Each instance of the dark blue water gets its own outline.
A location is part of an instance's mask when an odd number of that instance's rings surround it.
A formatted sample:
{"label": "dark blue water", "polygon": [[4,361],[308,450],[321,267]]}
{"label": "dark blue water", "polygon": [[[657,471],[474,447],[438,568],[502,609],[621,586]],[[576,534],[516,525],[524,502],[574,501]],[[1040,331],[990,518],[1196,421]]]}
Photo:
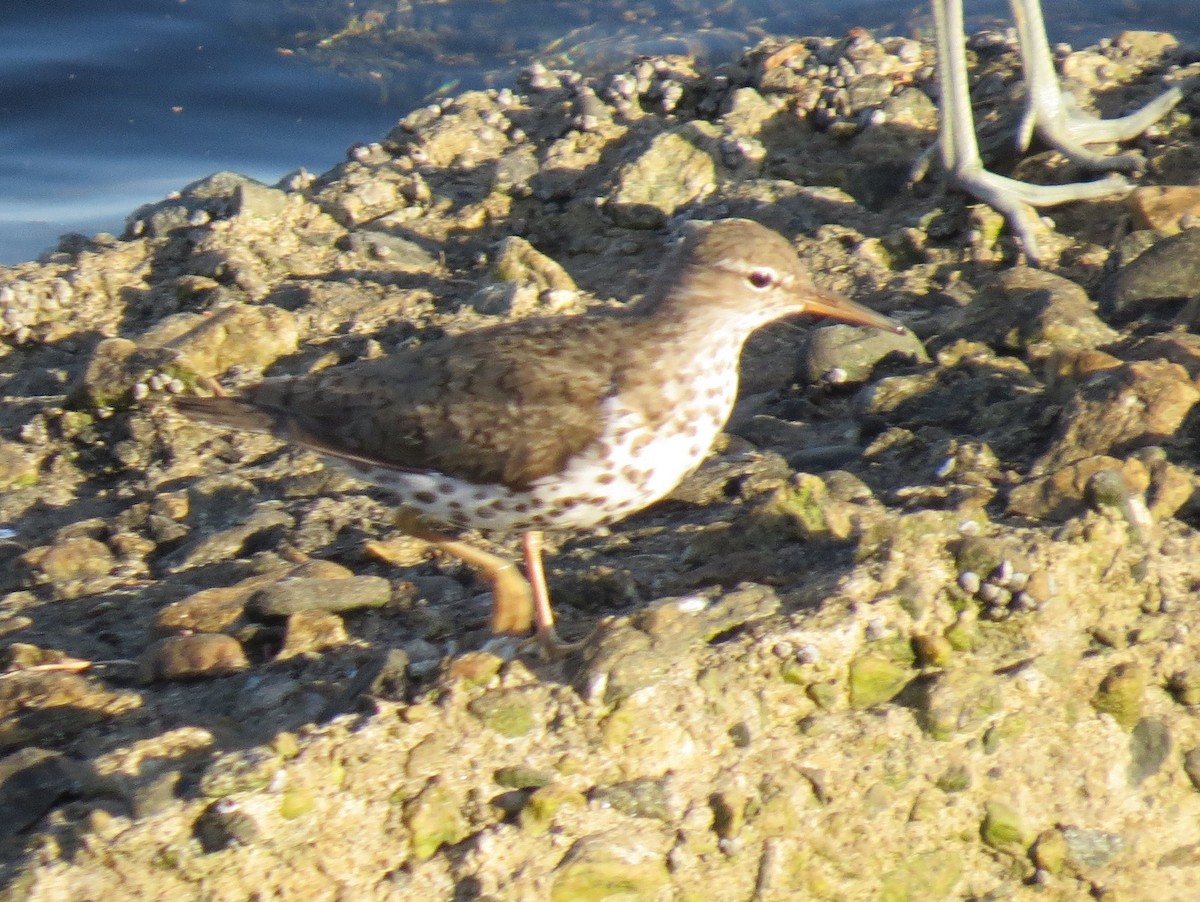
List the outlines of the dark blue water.
{"label": "dark blue water", "polygon": [[[500,84],[536,50],[563,36],[575,59],[594,57],[607,34],[621,33],[623,48],[636,38],[693,32],[705,26],[793,34],[840,34],[854,24],[899,34],[929,27],[928,13],[922,2],[741,0],[718,14],[701,4],[654,0],[655,16],[630,25],[630,11],[650,9],[648,4],[557,2],[553,0],[452,0],[448,3],[416,2],[365,22],[411,30],[411,39],[398,45],[361,39],[328,40],[329,32],[342,28],[355,4],[330,0],[56,0],[53,4],[0,0],[0,264],[33,258],[65,232],[121,232],[126,215],[139,205],[219,169],[233,169],[270,183],[300,166],[319,173],[343,158],[350,144],[380,139],[396,120],[439,88]],[[1047,12],[1052,38],[1082,46],[1124,28],[1171,30],[1187,44],[1200,44],[1200,28],[1191,3],[1053,0]],[[1006,13],[1001,0],[985,0],[966,7],[975,25],[997,20]],[[361,12],[390,7],[381,0],[357,4]]]}

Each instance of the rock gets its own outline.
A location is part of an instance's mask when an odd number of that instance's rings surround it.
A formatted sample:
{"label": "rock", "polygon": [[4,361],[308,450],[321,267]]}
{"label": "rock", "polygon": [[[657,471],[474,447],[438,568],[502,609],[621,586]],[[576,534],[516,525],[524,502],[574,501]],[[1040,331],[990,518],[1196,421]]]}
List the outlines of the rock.
{"label": "rock", "polygon": [[115,564],[114,556],[105,544],[87,536],[66,537],[52,545],[32,549],[21,557],[21,563],[32,571],[36,582],[49,585],[59,598],[74,598],[95,590],[97,581],[101,581],[111,573]]}
{"label": "rock", "polygon": [[558,784],[551,784],[536,788],[528,795],[517,814],[517,819],[523,831],[535,835],[547,832],[553,824],[558,813],[563,810],[578,810],[586,807],[586,800],[581,793]]}
{"label": "rock", "polygon": [[1195,789],[1200,790],[1200,747],[1194,747],[1186,752],[1183,757],[1183,768],[1188,778]]}
{"label": "rock", "polygon": [[1102,295],[1109,308],[1118,316],[1127,317],[1137,316],[1144,308],[1152,311],[1164,302],[1190,299],[1196,295],[1196,285],[1200,283],[1200,230],[1188,230],[1157,242],[1135,259],[1121,268],[1106,282]]}
{"label": "rock", "polygon": [[981,828],[981,835],[984,843],[1000,851],[1020,854],[1029,840],[1028,832],[1023,817],[1010,805],[998,799],[987,802],[985,815]]}
{"label": "rock", "polygon": [[31,745],[0,759],[0,838],[8,840],[23,832],[35,823],[65,795],[78,791],[82,768],[62,754]]}
{"label": "rock", "polygon": [[1144,492],[1149,485],[1149,476],[1144,465],[1134,457],[1123,460],[1103,455],[1096,455],[1065,465],[1044,476],[1034,477],[1011,489],[1008,495],[1008,511],[1032,518],[1062,521],[1078,515],[1088,508],[1090,502],[1089,491],[1093,478],[1099,473],[1116,473],[1131,492]]}
{"label": "rock", "polygon": [[1091,380],[1080,388],[1073,401],[1063,413],[1050,448],[1035,464],[1034,472],[1053,470],[1094,455],[1121,456],[1139,448],[1162,443],[1174,435],[1200,396],[1200,392],[1181,366],[1163,361],[1136,361]]}
{"label": "rock", "polygon": [[192,632],[199,633],[217,633],[232,629],[241,622],[248,599],[257,591],[275,579],[273,574],[248,578],[233,585],[202,590],[180,601],[172,603],[161,609],[155,616],[152,628],[152,635],[161,636]]}
{"label": "rock", "polygon": [[858,656],[850,662],[848,678],[849,701],[852,708],[865,709],[892,701],[914,676],[909,668],[880,653],[869,652]]}
{"label": "rock", "polygon": [[668,883],[668,870],[662,856],[638,841],[637,836],[612,833],[589,836],[576,840],[554,872],[549,899],[553,902],[567,902],[573,900],[614,898],[623,895],[632,898],[653,898]]}
{"label": "rock", "polygon": [[536,314],[558,314],[578,311],[578,291],[574,282],[566,271],[557,262],[536,250],[530,243],[519,237],[509,237],[501,241],[497,246],[488,276],[489,283],[476,292],[471,302],[478,312],[488,315],[510,314],[522,317]]}
{"label": "rock", "polygon": [[264,505],[241,523],[208,535],[201,535],[162,559],[159,564],[168,572],[181,572],[208,564],[225,561],[236,556],[250,539],[259,538],[263,534],[292,527],[295,523],[290,515],[272,505]]}
{"label": "rock", "polygon": [[1153,229],[1165,235],[1178,234],[1181,230],[1181,220],[1188,216],[1194,220],[1200,216],[1200,187],[1180,185],[1136,187],[1125,200],[1130,212],[1135,229]]}
{"label": "rock", "polygon": [[193,830],[195,837],[205,852],[210,854],[220,852],[231,848],[252,846],[260,837],[261,831],[255,818],[233,801],[223,799],[209,805],[196,820]]}
{"label": "rock", "polygon": [[1137,721],[1130,735],[1130,745],[1131,761],[1128,771],[1128,778],[1131,786],[1139,786],[1151,777],[1160,772],[1170,753],[1172,745],[1170,728],[1166,722],[1158,718],[1144,717]]}
{"label": "rock", "polygon": [[283,645],[277,656],[277,660],[284,660],[301,654],[318,652],[344,644],[349,640],[343,619],[336,614],[320,610],[302,610],[288,616],[285,629]]}
{"label": "rock", "polygon": [[712,191],[716,183],[716,168],[712,155],[704,149],[709,137],[693,123],[656,136],[636,159],[620,168],[615,177],[615,184],[604,207],[616,224],[625,228],[642,229],[659,228],[681,207],[702,197]]}
{"label": "rock", "polygon": [[139,660],[139,677],[144,682],[203,679],[226,676],[247,669],[249,663],[239,642],[232,637],[222,634],[200,633],[192,635],[166,637],[153,644]]}
{"label": "rock", "polygon": [[838,385],[860,383],[868,379],[873,369],[880,361],[893,355],[917,362],[928,362],[928,356],[920,342],[911,332],[900,335],[876,329],[867,329],[843,325],[833,325],[814,330],[806,346],[802,376],[812,383],[827,382]]}
{"label": "rock", "polygon": [[176,355],[180,365],[197,376],[212,377],[221,375],[234,366],[258,369],[266,369],[279,358],[296,352],[299,332],[294,314],[270,304],[231,304],[206,315],[183,313],[163,320],[142,338],[141,344],[146,347],[161,347]]}
{"label": "rock", "polygon": [[73,736],[98,722],[118,717],[140,706],[141,698],[133,692],[110,691],[97,681],[74,673],[52,670],[18,670],[5,673],[0,682],[0,751],[36,744],[48,739]]}
{"label": "rock", "polygon": [[1073,282],[1042,270],[1018,267],[1002,273],[964,308],[945,337],[960,337],[984,342],[999,350],[1025,352],[1042,347],[1062,348],[1067,347],[1093,348],[1113,341],[1118,334],[1095,315],[1091,302],[1082,288]]}
{"label": "rock", "polygon": [[984,724],[1001,713],[1003,708],[1003,693],[994,676],[960,668],[930,675],[917,680],[912,692],[914,709],[921,727],[934,739],[949,740],[960,733],[979,731]]}
{"label": "rock", "polygon": [[208,764],[200,778],[199,785],[200,792],[208,798],[221,799],[266,788],[275,780],[283,765],[283,758],[275,750],[263,747],[221,753]]}
{"label": "rock", "polygon": [[388,267],[408,272],[428,272],[437,268],[439,262],[430,252],[416,242],[387,232],[367,229],[360,229],[349,232],[338,244],[349,251],[379,261]]}
{"label": "rock", "polygon": [[260,590],[249,599],[248,610],[254,616],[260,618],[273,618],[288,617],[304,611],[319,611],[337,613],[377,607],[387,604],[391,597],[391,583],[383,578],[375,575],[333,579],[294,577],[277,582]]}
{"label": "rock", "polygon": [[459,808],[461,804],[444,781],[434,777],[428,781],[418,794],[404,804],[403,820],[411,835],[410,841],[414,856],[420,861],[428,860],[444,845],[456,843],[467,837],[469,827]]}
{"label": "rock", "polygon": [[0,490],[26,487],[36,484],[38,478],[36,461],[18,444],[0,440]]}
{"label": "rock", "polygon": [[127,220],[126,237],[164,236],[176,231],[189,229],[212,220],[228,218],[245,207],[252,211],[278,211],[280,205],[275,196],[284,194],[247,177],[231,171],[222,171],[191,183],[183,188],[176,198],[139,207]]}
{"label": "rock", "polygon": [[656,819],[664,821],[670,821],[673,807],[668,787],[663,780],[646,778],[597,788],[591,792],[590,798],[593,802],[612,807],[630,816]]}
{"label": "rock", "polygon": [[513,738],[524,736],[537,726],[533,709],[525,693],[515,690],[490,691],[469,703],[467,709],[486,726],[503,736]]}
{"label": "rock", "polygon": [[1099,712],[1111,715],[1121,727],[1130,732],[1141,719],[1147,682],[1146,672],[1138,665],[1130,663],[1115,665],[1103,679],[1092,698],[1092,705]]}

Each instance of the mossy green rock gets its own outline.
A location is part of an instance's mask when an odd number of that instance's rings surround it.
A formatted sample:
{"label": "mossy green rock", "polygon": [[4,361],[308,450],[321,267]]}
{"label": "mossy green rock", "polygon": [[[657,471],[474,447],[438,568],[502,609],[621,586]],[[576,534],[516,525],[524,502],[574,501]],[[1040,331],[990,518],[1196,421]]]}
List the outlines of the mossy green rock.
{"label": "mossy green rock", "polygon": [[485,725],[504,736],[512,738],[523,736],[530,732],[536,724],[530,703],[519,693],[514,691],[491,692],[472,701],[468,706],[468,710]]}
{"label": "mossy green rock", "polygon": [[929,902],[950,898],[952,891],[962,876],[962,863],[960,858],[948,852],[931,852],[911,859],[884,876],[880,889],[879,899],[883,902]]}
{"label": "mossy green rock", "polygon": [[1136,664],[1119,664],[1112,668],[1101,682],[1092,700],[1093,707],[1099,712],[1110,714],[1124,730],[1132,730],[1141,717],[1147,680],[1144,670]]}
{"label": "mossy green rock", "polygon": [[852,708],[864,709],[888,702],[902,690],[912,676],[910,669],[879,653],[869,652],[859,656],[849,663],[849,681],[850,703]]}
{"label": "mossy green rock", "polygon": [[404,809],[404,822],[410,831],[413,854],[420,860],[426,860],[432,857],[441,846],[459,842],[468,835],[469,830],[458,801],[448,787],[440,779],[435,778],[430,780],[416,796],[407,802]]}
{"label": "mossy green rock", "polygon": [[668,872],[664,857],[626,838],[605,834],[585,837],[575,843],[555,872],[550,892],[550,902],[629,902],[654,897],[668,882]]}
{"label": "mossy green rock", "polygon": [[582,794],[559,784],[551,784],[537,789],[530,794],[518,815],[518,820],[523,829],[535,833],[544,833],[549,829],[557,812],[565,806],[581,808],[587,804]]}
{"label": "mossy green rock", "polygon": [[981,827],[981,837],[987,845],[998,850],[1016,853],[1026,845],[1028,832],[1023,820],[1016,809],[1004,802],[992,800],[985,805],[985,814]]}

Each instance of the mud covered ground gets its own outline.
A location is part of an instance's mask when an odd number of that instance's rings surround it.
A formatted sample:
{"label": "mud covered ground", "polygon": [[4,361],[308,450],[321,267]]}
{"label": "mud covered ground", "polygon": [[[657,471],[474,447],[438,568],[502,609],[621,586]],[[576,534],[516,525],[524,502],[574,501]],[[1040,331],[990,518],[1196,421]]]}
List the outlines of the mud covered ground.
{"label": "mud covered ground", "polygon": [[[862,34],[839,39],[769,40],[734,64],[700,71],[685,58],[643,59],[598,79],[535,67],[516,90],[469,94],[413,113],[381,142],[353,148],[346,163],[317,178],[299,172],[273,188],[222,172],[132,216],[126,236],[69,236],[39,261],[0,270],[0,524],[0,634],[0,830],[6,899],[339,899],[1191,899],[1200,873],[1200,599],[1196,429],[1200,344],[1193,327],[1200,246],[1194,52],[1159,34],[1131,33],[1060,59],[1069,86],[1111,116],[1181,82],[1185,101],[1136,145],[1149,164],[1130,198],[1054,210],[1045,270],[1026,268],[996,213],[906,176],[937,130],[930,46]],[[679,220],[752,217],[789,237],[818,280],[906,323],[910,337],[779,324],[754,337],[744,356],[742,401],[710,461],[667,500],[604,533],[550,536],[549,583],[568,637],[592,635],[579,653],[552,665],[487,644],[488,592],[465,568],[396,533],[389,499],[272,440],[195,426],[171,411],[169,399],[215,378],[228,385],[331,366],[499,320],[627,302],[644,286]],[[1003,34],[971,39],[976,110],[991,165],[1035,182],[1086,177],[1051,151],[1016,158],[1004,142],[1020,111],[1015,49]],[[480,539],[515,557],[511,538]]]}

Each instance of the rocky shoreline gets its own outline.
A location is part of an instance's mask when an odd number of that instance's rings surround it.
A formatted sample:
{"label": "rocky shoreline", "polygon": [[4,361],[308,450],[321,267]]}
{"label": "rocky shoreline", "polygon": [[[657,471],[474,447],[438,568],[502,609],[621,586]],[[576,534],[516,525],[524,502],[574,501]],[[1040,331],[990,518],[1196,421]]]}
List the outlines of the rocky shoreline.
{"label": "rocky shoreline", "polygon": [[[132,215],[126,236],[68,236],[38,261],[0,269],[0,528],[0,635],[0,873],[8,899],[729,899],[1192,898],[1200,861],[1200,702],[1196,440],[1200,339],[1193,332],[1200,240],[1194,93],[1138,144],[1148,169],[1130,198],[1056,209],[1046,271],[1023,267],[997,213],[931,186],[906,187],[912,165],[937,134],[931,47],[856,31],[843,38],[773,39],[714,70],[680,57],[640,60],[600,78],[535,66],[516,89],[469,93],[412,113],[379,143],[354,147],[345,163],[318,178],[299,172],[274,188],[222,172]],[[912,337],[777,325],[755,336],[744,357],[742,400],[714,457],[669,499],[604,534],[552,536],[548,578],[568,637],[599,628],[580,654],[551,666],[486,651],[488,594],[464,568],[395,533],[388,499],[269,439],[196,427],[170,411],[169,398],[206,383],[310,371],[511,317],[580,310],[636,295],[681,219],[753,218],[789,237],[820,282],[905,322]],[[1060,54],[1063,76],[1111,116],[1200,73],[1200,54],[1161,34],[1129,32],[1097,48]],[[983,147],[1000,169],[1019,106],[1016,52],[1008,35],[989,32],[969,42]],[[1087,177],[1048,151],[1015,162],[1018,177],[1053,182]],[[369,542],[384,542],[394,566],[371,555]]]}

